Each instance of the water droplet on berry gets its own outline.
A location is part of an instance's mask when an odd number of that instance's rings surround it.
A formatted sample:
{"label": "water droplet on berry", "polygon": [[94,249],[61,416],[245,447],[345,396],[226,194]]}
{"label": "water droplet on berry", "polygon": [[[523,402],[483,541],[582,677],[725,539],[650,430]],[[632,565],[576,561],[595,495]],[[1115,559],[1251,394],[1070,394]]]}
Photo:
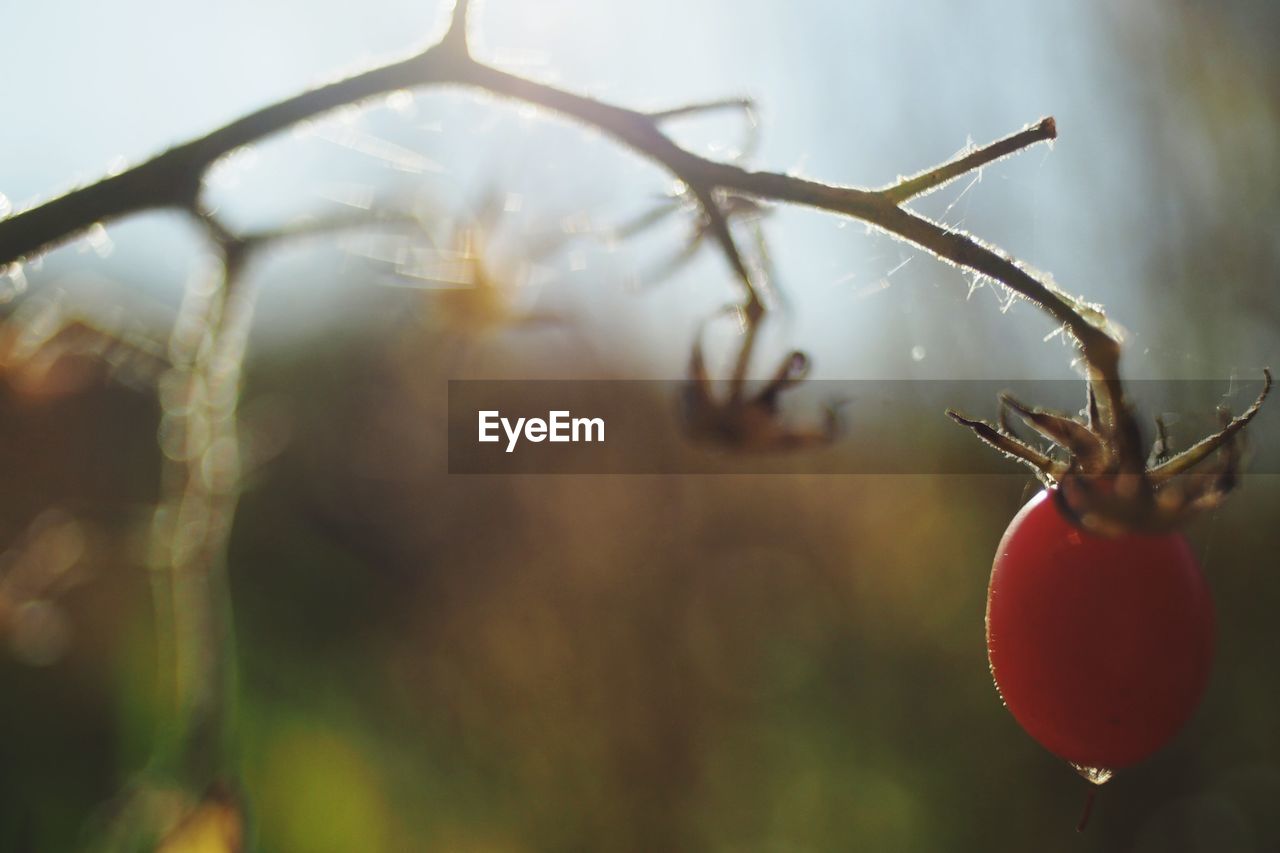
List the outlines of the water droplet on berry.
{"label": "water droplet on berry", "polygon": [[1080,765],[1072,763],[1071,766],[1085,779],[1095,785],[1102,785],[1109,781],[1114,775],[1114,771],[1110,769]]}

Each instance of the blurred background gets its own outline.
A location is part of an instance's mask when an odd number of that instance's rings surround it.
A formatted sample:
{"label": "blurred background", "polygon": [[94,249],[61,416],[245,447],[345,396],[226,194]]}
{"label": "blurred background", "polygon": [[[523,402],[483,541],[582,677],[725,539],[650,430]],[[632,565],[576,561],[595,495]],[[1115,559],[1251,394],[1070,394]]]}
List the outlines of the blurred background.
{"label": "blurred background", "polygon": [[[800,455],[776,476],[452,477],[445,472],[446,378],[679,378],[698,328],[736,293],[723,259],[705,248],[678,265],[693,223],[668,202],[668,176],[596,135],[522,107],[463,92],[422,91],[339,112],[229,156],[210,176],[206,197],[236,229],[262,229],[366,211],[413,211],[425,234],[368,228],[280,244],[247,271],[263,289],[251,341],[242,414],[255,457],[228,555],[241,685],[237,711],[246,792],[260,849],[290,851],[1280,850],[1280,682],[1276,671],[1280,476],[1247,476],[1241,494],[1188,530],[1220,608],[1217,668],[1201,710],[1171,747],[1105,786],[1088,832],[1074,834],[1085,783],[1018,729],[992,689],[982,640],[986,577],[998,537],[1031,488],[1023,476],[824,476],[821,459]],[[916,209],[996,243],[1107,310],[1126,333],[1129,377],[1221,380],[1225,402],[1243,408],[1264,365],[1280,368],[1280,51],[1280,7],[1266,2],[1002,3],[673,0],[490,0],[475,10],[476,55],[506,69],[634,107],[658,108],[729,95],[752,95],[761,109],[754,164],[836,182],[879,186],[1052,113],[1061,137],[921,199]],[[108,381],[100,364],[84,361],[0,373],[0,850],[74,850],[88,821],[146,761],[156,718],[156,648],[144,543],[160,477],[160,409],[145,383]],[[121,1],[6,6],[0,217],[325,79],[418,47],[441,30],[445,9],[431,0],[190,4]],[[999,291],[860,225],[808,211],[773,209],[763,219],[781,307],[764,328],[754,373],[767,374],[792,347],[810,352],[818,379],[1070,379],[1072,355],[1049,321]],[[0,280],[5,326],[25,330],[50,307],[125,323],[139,339],[164,340],[186,283],[207,268],[211,248],[182,216],[156,213],[112,223]],[[742,117],[724,113],[672,127],[682,143],[703,154],[733,157],[747,137]],[[473,249],[492,289],[481,300],[422,247],[424,239]],[[737,350],[731,322],[707,327],[711,370],[724,376]],[[619,240],[619,228],[669,206],[653,229]],[[1252,427],[1255,443],[1276,442],[1274,411]]]}

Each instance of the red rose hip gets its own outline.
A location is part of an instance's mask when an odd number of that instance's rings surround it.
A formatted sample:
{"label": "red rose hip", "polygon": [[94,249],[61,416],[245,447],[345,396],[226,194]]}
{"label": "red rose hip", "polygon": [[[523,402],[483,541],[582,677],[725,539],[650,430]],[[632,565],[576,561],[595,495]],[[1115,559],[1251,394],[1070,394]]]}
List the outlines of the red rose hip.
{"label": "red rose hip", "polygon": [[1213,650],[1214,618],[1210,592],[1188,543],[1181,534],[1131,534],[1110,538],[1092,535],[1075,526],[1063,513],[1052,491],[1041,492],[1016,515],[1003,537],[994,562],[987,603],[987,642],[991,669],[1000,695],[1020,725],[1047,750],[1076,765],[1114,770],[1139,762],[1166,744],[1191,716],[1207,684]]}

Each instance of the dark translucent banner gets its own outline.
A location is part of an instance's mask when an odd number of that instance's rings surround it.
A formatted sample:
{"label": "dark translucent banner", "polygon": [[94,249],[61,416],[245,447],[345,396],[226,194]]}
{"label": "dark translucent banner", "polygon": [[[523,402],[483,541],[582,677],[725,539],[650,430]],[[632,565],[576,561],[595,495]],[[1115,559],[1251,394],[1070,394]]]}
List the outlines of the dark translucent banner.
{"label": "dark translucent banner", "polygon": [[[727,384],[699,388],[682,381],[450,381],[447,436],[450,474],[712,474],[735,473],[856,474],[1027,474],[1024,469],[999,455],[945,415],[948,408],[995,423],[1000,393],[1007,391],[1026,404],[1077,414],[1085,407],[1085,383],[1075,380],[1004,381],[908,380],[811,381],[784,390],[772,401],[760,397],[765,383],[749,384],[736,403]],[[1151,444],[1157,414],[1165,421],[1174,451],[1186,447],[1219,429],[1219,406],[1238,414],[1248,408],[1261,388],[1259,380],[1132,381],[1125,387]],[[1280,401],[1271,401],[1245,430],[1244,471],[1280,474]],[[1025,441],[1038,446],[1048,445],[1010,411],[1008,421]]]}

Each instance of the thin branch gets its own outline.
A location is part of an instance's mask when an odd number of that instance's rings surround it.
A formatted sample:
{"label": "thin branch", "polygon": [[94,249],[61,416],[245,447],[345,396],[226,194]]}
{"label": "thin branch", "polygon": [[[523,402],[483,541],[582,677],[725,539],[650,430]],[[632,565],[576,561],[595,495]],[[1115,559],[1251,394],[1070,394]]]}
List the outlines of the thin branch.
{"label": "thin branch", "polygon": [[939,166],[902,180],[882,191],[893,203],[899,204],[931,192],[960,176],[978,169],[1039,142],[1055,139],[1057,134],[1056,123],[1052,117],[1047,117],[1013,134],[964,154]]}
{"label": "thin branch", "polygon": [[409,211],[394,209],[379,210],[375,207],[376,212],[360,213],[342,213],[320,218],[309,218],[281,226],[244,233],[235,238],[249,249],[255,250],[286,242],[290,242],[357,230],[391,228],[424,229],[424,223],[421,217]]}
{"label": "thin branch", "polygon": [[745,134],[742,142],[737,151],[729,157],[732,162],[743,162],[753,155],[759,145],[759,117],[754,99],[747,97],[736,97],[700,102],[647,113],[656,122],[661,124],[671,120],[729,110],[741,112],[745,122]]}
{"label": "thin branch", "polygon": [[727,188],[759,199],[794,203],[860,219],[907,240],[949,262],[995,279],[1047,311],[1055,321],[1062,323],[1081,347],[1085,358],[1105,380],[1104,392],[1118,402],[1122,396],[1118,382],[1119,343],[1089,316],[1078,301],[1037,278],[1005,254],[960,231],[951,230],[897,205],[882,191],[832,185],[780,173],[747,170],[737,165],[707,160],[680,148],[660,131],[649,116],[560,90],[473,62],[468,63],[459,81],[498,94],[530,102],[591,124],[641,154],[661,164],[691,187]]}
{"label": "thin branch", "polygon": [[764,314],[765,308],[749,267],[737,246],[726,215],[720,201],[716,196],[714,190],[691,184],[690,190],[701,206],[706,217],[708,230],[720,246],[733,271],[740,281],[747,295],[747,301],[744,309],[748,323],[757,322]]}
{"label": "thin branch", "polygon": [[[907,240],[949,262],[995,279],[1039,306],[1067,328],[1080,347],[1113,417],[1126,417],[1118,368],[1119,344],[1086,307],[1028,271],[1004,253],[960,231],[949,229],[901,207],[898,201],[912,187],[932,187],[954,175],[1053,134],[1052,118],[910,182],[907,189],[874,190],[829,185],[786,174],[751,170],[699,156],[680,147],[662,131],[659,118],[510,74],[475,61],[447,38],[416,55],[319,88],[265,108],[122,173],[0,222],[0,265],[39,252],[100,221],[151,208],[173,206],[194,210],[203,174],[221,156],[325,111],[400,89],[436,85],[461,85],[537,105],[587,124],[661,166],[697,192],[731,265],[746,287],[751,279],[716,219],[724,214],[707,201],[716,190],[732,191],[759,199],[793,203],[857,218]],[[465,1],[456,6],[450,33],[465,25],[467,7]],[[747,311],[757,311],[758,296],[747,286]]]}
{"label": "thin branch", "polygon": [[0,222],[0,266],[35,255],[70,239],[95,224],[147,210],[177,207],[195,213],[204,175],[217,160],[239,148],[266,139],[298,123],[341,106],[360,102],[378,95],[433,82],[445,81],[443,55],[429,51],[349,77],[292,97],[252,113],[199,138],[170,149],[127,170],[28,209]]}
{"label": "thin branch", "polygon": [[603,231],[603,237],[612,242],[618,242],[626,240],[648,231],[668,218],[680,208],[672,199],[667,199],[628,221]]}
{"label": "thin branch", "polygon": [[661,122],[666,120],[727,110],[741,111],[753,121],[756,107],[753,99],[745,97],[727,98],[695,103],[682,106],[648,113],[650,117],[656,121]]}
{"label": "thin branch", "polygon": [[[398,89],[446,84],[460,84],[538,105],[594,126],[626,146],[656,162],[703,195],[701,200],[738,277],[746,281],[716,220],[719,214],[705,204],[707,195],[719,187],[762,199],[790,202],[862,219],[911,241],[952,262],[997,279],[1042,306],[1072,331],[1083,345],[1092,330],[1068,300],[1018,267],[1010,259],[958,232],[948,230],[899,208],[888,193],[850,187],[832,186],[784,174],[752,171],[703,158],[676,145],[658,126],[664,118],[609,104],[503,72],[448,49],[444,41],[416,55],[315,89],[263,109],[121,173],[0,222],[0,264],[41,251],[100,221],[155,207],[193,208],[203,174],[219,157],[323,112]],[[465,19],[466,5],[456,6],[451,33]],[[1042,129],[1051,124],[1047,119],[1035,126]],[[748,289],[748,305],[755,301]]]}
{"label": "thin branch", "polygon": [[457,51],[465,56],[469,55],[469,36],[468,25],[470,0],[455,0],[448,29],[439,44],[443,47]]}

